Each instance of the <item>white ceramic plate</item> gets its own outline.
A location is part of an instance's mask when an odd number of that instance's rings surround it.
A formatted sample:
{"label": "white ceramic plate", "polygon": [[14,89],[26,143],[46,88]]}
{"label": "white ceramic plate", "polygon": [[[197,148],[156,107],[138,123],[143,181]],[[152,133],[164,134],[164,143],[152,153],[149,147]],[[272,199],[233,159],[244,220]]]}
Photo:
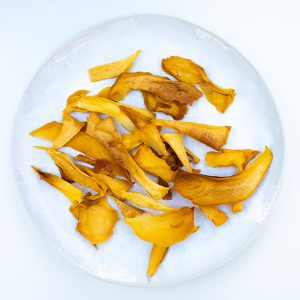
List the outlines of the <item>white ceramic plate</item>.
{"label": "white ceramic plate", "polygon": [[[130,17],[96,26],[77,35],[56,51],[43,65],[31,82],[22,100],[16,118],[13,136],[13,157],[16,180],[27,208],[36,224],[55,248],[75,264],[87,272],[101,279],[117,283],[132,285],[163,285],[189,279],[214,269],[228,261],[243,249],[252,239],[264,221],[273,203],[280,179],[283,157],[283,141],[281,125],[272,97],[262,79],[246,59],[228,44],[200,27],[178,19],[162,16],[147,15]],[[60,119],[66,97],[77,89],[89,89],[92,93],[99,91],[102,87],[112,84],[113,80],[96,83],[89,82],[87,71],[89,67],[123,58],[137,50],[142,48],[142,52],[134,65],[132,71],[148,71],[165,76],[160,64],[162,58],[174,55],[190,58],[205,68],[211,79],[221,86],[235,88],[236,92],[235,100],[225,114],[220,114],[203,97],[191,108],[185,119],[204,123],[233,125],[227,148],[251,148],[263,150],[265,144],[271,148],[274,154],[274,160],[268,173],[255,194],[245,203],[243,212],[235,216],[231,214],[229,207],[222,207],[229,214],[229,221],[218,229],[200,213],[196,213],[196,223],[200,226],[200,230],[185,241],[172,247],[155,276],[150,280],[146,275],[148,260],[151,245],[137,238],[122,220],[117,224],[114,235],[97,251],[75,231],[75,221],[68,211],[69,202],[62,194],[38,179],[30,167],[32,164],[50,172],[58,174],[57,170],[44,151],[32,149],[33,145],[50,145],[45,142],[28,136],[29,132],[47,122]],[[201,157],[200,167],[203,173],[221,175],[231,175],[234,170],[229,168],[217,169],[208,168],[203,162],[205,152],[210,149],[186,136],[185,142],[189,148]],[[131,92],[124,102],[144,106],[139,92]],[[175,194],[173,203],[176,205],[184,203],[181,197]]]}

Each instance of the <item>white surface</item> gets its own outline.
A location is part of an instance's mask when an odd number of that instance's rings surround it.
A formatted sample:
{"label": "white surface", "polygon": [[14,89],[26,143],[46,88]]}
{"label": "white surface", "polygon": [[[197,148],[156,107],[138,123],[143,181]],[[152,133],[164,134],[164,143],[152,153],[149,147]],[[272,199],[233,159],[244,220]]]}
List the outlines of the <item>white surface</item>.
{"label": "white surface", "polygon": [[[1,203],[0,234],[1,238],[0,263],[0,299],[83,299],[115,298],[148,299],[184,298],[195,299],[203,298],[216,299],[283,299],[299,299],[300,293],[298,282],[300,239],[299,231],[300,221],[298,216],[300,207],[297,172],[300,166],[299,155],[299,103],[297,89],[299,82],[299,57],[300,47],[298,30],[300,23],[298,16],[299,8],[296,1],[287,1],[283,3],[271,1],[252,1],[247,4],[236,1],[189,1],[179,2],[175,6],[175,1],[156,1],[141,3],[137,1],[112,1],[106,2],[94,1],[84,5],[78,1],[53,2],[12,1],[8,4],[2,0],[0,12],[2,42],[0,52],[2,105],[1,130]],[[157,288],[149,290],[116,286],[104,283],[83,274],[52,250],[36,229],[25,211],[15,189],[9,158],[9,142],[12,120],[23,91],[39,65],[48,54],[71,35],[90,25],[125,14],[142,13],[165,13],[181,17],[207,28],[223,38],[238,49],[260,72],[272,92],[281,113],[286,136],[286,169],[279,197],[262,231],[251,246],[234,260],[219,270],[190,282],[169,288]]]}
{"label": "white surface", "polygon": [[[261,78],[248,62],[226,43],[199,27],[176,18],[148,15],[125,18],[94,27],[78,35],[55,53],[36,74],[25,93],[18,111],[13,136],[13,154],[17,183],[21,190],[24,201],[36,224],[52,244],[65,256],[83,269],[97,277],[113,282],[138,286],[162,285],[177,283],[206,273],[222,265],[235,256],[251,241],[263,223],[274,200],[282,169],[283,153],[283,140],[280,122],[272,97]],[[160,63],[161,59],[174,54],[186,57],[200,63],[207,71],[210,77],[217,81],[221,86],[234,87],[237,93],[234,104],[222,115],[203,98],[189,108],[184,120],[217,125],[231,125],[232,129],[226,147],[239,149],[248,148],[262,150],[266,144],[272,149],[273,157],[272,164],[265,178],[251,199],[245,202],[243,211],[237,215],[232,214],[228,205],[223,207],[230,219],[221,227],[217,228],[196,208],[195,222],[201,228],[185,241],[172,246],[156,274],[150,279],[146,273],[151,248],[151,244],[140,241],[123,221],[118,222],[112,237],[97,250],[74,231],[75,221],[69,212],[69,202],[63,195],[39,180],[29,165],[34,165],[46,171],[59,173],[53,162],[45,152],[34,148],[33,145],[51,145],[31,137],[28,133],[46,123],[55,120],[61,120],[61,113],[68,95],[78,89],[88,89],[94,94],[115,80],[90,83],[86,69],[95,64],[125,57],[140,47],[142,51],[131,71],[147,71],[164,76]],[[212,150],[193,139],[185,137],[185,145],[201,158],[201,163],[195,167],[200,169],[205,174],[221,176],[233,174],[233,168],[208,168],[204,162],[205,152]],[[122,103],[144,107],[141,93],[136,91],[128,94]],[[172,201],[166,201],[166,205],[177,206],[193,205],[173,191]],[[80,113],[76,115],[85,122],[87,115]],[[75,152],[68,149],[63,150],[73,156]],[[165,114],[157,114],[157,118],[166,118]],[[124,45],[120,50],[115,46],[119,44]]]}

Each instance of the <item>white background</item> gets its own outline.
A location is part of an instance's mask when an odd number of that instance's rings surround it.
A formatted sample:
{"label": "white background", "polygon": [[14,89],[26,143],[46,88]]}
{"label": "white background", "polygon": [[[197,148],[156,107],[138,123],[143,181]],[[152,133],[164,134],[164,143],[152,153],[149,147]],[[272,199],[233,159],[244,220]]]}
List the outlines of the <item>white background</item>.
{"label": "white background", "polygon": [[[10,1],[0,0],[0,80],[1,94],[0,139],[1,143],[0,152],[1,161],[0,180],[0,299],[44,299],[73,299],[135,299],[223,299],[300,299],[299,271],[300,267],[300,213],[299,181],[300,157],[299,153],[300,109],[299,83],[300,79],[300,16],[300,5],[298,0],[272,1],[255,0],[249,1],[237,1],[231,0],[179,1],[149,0],[145,1],[97,0],[93,1],[63,0],[42,1],[14,0]],[[285,133],[285,168],[279,196],[261,232],[252,244],[241,254],[232,261],[220,269],[197,279],[175,286],[149,289],[118,286],[105,283],[86,275],[55,252],[49,245],[32,222],[24,208],[14,182],[10,159],[10,142],[13,119],[22,94],[38,67],[53,50],[71,36],[91,25],[123,16],[140,13],[156,13],[180,17],[204,27],[221,37],[239,50],[255,66],[267,83],[276,101],[282,120]]]}

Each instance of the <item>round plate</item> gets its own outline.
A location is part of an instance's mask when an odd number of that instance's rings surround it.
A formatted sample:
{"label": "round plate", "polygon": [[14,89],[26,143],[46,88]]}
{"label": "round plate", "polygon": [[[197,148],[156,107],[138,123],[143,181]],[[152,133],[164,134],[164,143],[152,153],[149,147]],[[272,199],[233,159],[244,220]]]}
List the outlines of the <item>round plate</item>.
{"label": "round plate", "polygon": [[[16,180],[27,208],[36,224],[55,248],[75,264],[87,272],[103,280],[130,285],[163,285],[189,279],[212,270],[228,261],[240,252],[252,239],[262,224],[271,208],[279,183],[283,159],[283,141],[281,125],[277,111],[271,95],[261,77],[249,63],[232,47],[211,33],[193,24],[171,17],[147,15],[126,18],[96,26],[77,35],[56,51],[43,65],[31,82],[25,93],[17,113],[13,135],[13,157]],[[110,240],[100,246],[98,251],[79,235],[75,230],[76,222],[68,210],[70,204],[64,196],[44,182],[40,181],[29,166],[34,165],[46,171],[58,174],[58,170],[44,151],[31,148],[35,145],[50,145],[48,143],[29,136],[29,132],[49,121],[60,120],[67,96],[79,89],[87,89],[94,93],[98,92],[101,88],[112,84],[113,80],[91,83],[88,77],[88,68],[123,58],[133,53],[137,48],[142,50],[131,71],[146,71],[166,76],[161,67],[161,59],[173,55],[177,55],[191,59],[203,66],[212,80],[222,87],[233,87],[236,91],[235,101],[224,114],[218,113],[214,107],[203,97],[190,108],[185,120],[216,125],[222,124],[231,125],[232,129],[226,148],[252,148],[262,151],[266,144],[272,149],[274,156],[273,162],[265,178],[253,196],[245,202],[243,212],[232,216],[229,205],[221,208],[229,215],[229,221],[220,227],[216,227],[197,210],[195,218],[200,229],[186,240],[171,247],[165,259],[152,279],[148,278],[146,273],[151,245],[139,239],[122,220],[118,223]],[[205,152],[211,149],[185,136],[185,144],[201,158],[200,168],[203,173],[215,175],[230,175],[235,171],[231,168],[211,169],[204,164]],[[142,95],[138,91],[130,93],[123,102],[143,107]],[[171,205],[188,204],[179,196],[174,194],[174,200],[167,202]],[[158,119],[167,117],[158,113]]]}

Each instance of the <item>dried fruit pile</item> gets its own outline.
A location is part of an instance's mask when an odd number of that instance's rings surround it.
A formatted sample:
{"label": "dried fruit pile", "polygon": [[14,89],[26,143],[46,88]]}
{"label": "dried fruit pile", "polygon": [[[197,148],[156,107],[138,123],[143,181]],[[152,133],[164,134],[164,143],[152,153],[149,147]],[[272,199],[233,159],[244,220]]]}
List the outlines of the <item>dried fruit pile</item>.
{"label": "dried fruit pile", "polygon": [[[106,197],[110,197],[117,205],[126,223],[140,239],[153,244],[149,262],[148,275],[152,277],[171,246],[184,240],[199,229],[194,223],[194,208],[198,208],[217,226],[224,224],[229,217],[217,207],[222,204],[231,204],[233,214],[242,211],[242,203],[252,195],[265,175],[272,161],[272,153],[268,147],[260,155],[255,149],[235,150],[222,148],[226,143],[230,132],[231,126],[218,126],[180,121],[188,111],[188,107],[200,98],[203,92],[208,100],[220,112],[224,113],[234,100],[235,93],[233,89],[225,89],[218,86],[209,79],[203,68],[189,59],[173,56],[162,60],[162,67],[165,72],[175,77],[177,81],[165,77],[143,72],[128,73],[140,51],[136,51],[133,55],[119,61],[91,68],[89,72],[91,82],[117,77],[113,85],[102,90],[96,95],[90,95],[88,90],[79,90],[68,97],[62,116],[62,123],[53,121],[29,133],[33,136],[52,142],[52,147],[35,147],[46,151],[59,169],[61,177],[33,168],[40,178],[62,192],[71,202],[70,211],[77,220],[77,231],[94,246],[109,240],[120,217]],[[212,167],[236,166],[237,174],[227,177],[206,176],[191,165],[199,163],[200,159],[183,145],[183,135],[187,135],[217,151],[206,153],[206,163]],[[159,199],[172,199],[171,191],[175,191],[193,203],[194,207],[173,208],[159,201]],[[146,109],[119,103],[132,90],[141,90]],[[81,153],[73,158],[57,150],[63,147],[69,147]],[[81,112],[87,114],[87,122],[81,122],[73,117],[72,112]],[[174,120],[156,119],[154,112],[160,112],[172,116]],[[148,194],[131,191],[132,186],[138,182]],[[116,128],[115,122],[119,123],[128,133],[122,135]],[[147,172],[157,178],[157,183],[148,177]],[[162,128],[170,128],[173,132],[163,132]],[[255,161],[250,161],[258,155]]]}

